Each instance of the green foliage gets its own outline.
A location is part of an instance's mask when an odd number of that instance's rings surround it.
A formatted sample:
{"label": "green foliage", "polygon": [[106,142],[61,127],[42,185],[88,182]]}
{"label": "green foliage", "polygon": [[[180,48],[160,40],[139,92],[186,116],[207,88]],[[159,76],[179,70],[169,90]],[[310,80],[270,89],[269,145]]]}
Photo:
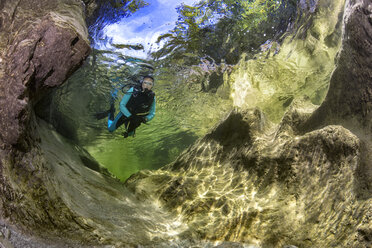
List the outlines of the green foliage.
{"label": "green foliage", "polygon": [[194,6],[182,5],[178,8],[179,17],[176,26],[170,33],[160,36],[158,42],[165,41],[165,46],[161,49],[153,54],[154,58],[157,59],[168,57],[166,62],[172,63],[179,62],[182,57],[185,64],[193,64],[197,61],[192,57],[183,58],[183,53],[194,54],[198,57],[210,56],[218,62],[225,58],[227,63],[236,63],[243,52],[249,53],[257,48],[268,39],[272,38],[276,38],[285,31],[289,21],[294,16],[296,8],[296,1],[286,0],[277,1],[273,0],[206,0],[200,2]]}
{"label": "green foliage", "polygon": [[145,47],[141,44],[132,45],[124,44],[112,44],[115,48],[120,49],[124,49],[124,48],[128,49],[137,50],[143,50],[144,48]]}
{"label": "green foliage", "polygon": [[242,1],[241,4],[243,10],[242,13],[242,21],[239,22],[240,26],[244,28],[245,29],[251,29],[252,27],[256,28],[261,23],[268,20],[268,14],[271,13],[275,12],[280,6],[280,5],[279,1],[273,0],[256,0],[251,2],[247,1]]}
{"label": "green foliage", "polygon": [[120,9],[124,8],[132,12],[132,13],[143,7],[148,5],[148,3],[143,0],[110,0],[109,2],[113,8]]}
{"label": "green foliage", "polygon": [[127,8],[129,8],[127,9],[133,13],[139,9],[148,5],[148,3],[142,0],[134,0],[130,2]]}

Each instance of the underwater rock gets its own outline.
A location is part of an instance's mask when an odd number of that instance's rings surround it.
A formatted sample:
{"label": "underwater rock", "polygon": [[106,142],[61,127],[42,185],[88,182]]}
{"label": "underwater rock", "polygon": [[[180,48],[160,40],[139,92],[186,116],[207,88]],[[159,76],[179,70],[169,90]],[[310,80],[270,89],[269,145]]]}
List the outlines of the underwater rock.
{"label": "underwater rock", "polygon": [[22,230],[30,230],[34,233],[56,233],[55,228],[63,230],[68,234],[76,237],[80,235],[78,229],[84,229],[84,225],[78,219],[55,194],[55,189],[49,184],[48,173],[40,146],[40,139],[38,135],[33,106],[51,88],[61,84],[79,67],[90,52],[87,29],[84,22],[83,7],[80,1],[69,0],[61,1],[47,0],[29,1],[1,1],[0,6],[0,108],[0,190],[1,194],[0,207],[0,216],[20,226]]}
{"label": "underwater rock", "polygon": [[[356,172],[358,179],[359,189],[359,196],[362,198],[369,198],[372,194],[372,169],[371,165],[372,157],[372,82],[371,78],[372,60],[372,24],[371,20],[372,10],[372,3],[367,0],[360,0],[358,1],[347,1],[344,17],[344,27],[342,48],[338,54],[337,65],[334,71],[331,79],[328,93],[324,101],[318,109],[305,121],[299,127],[304,132],[332,124],[341,125],[355,133],[362,140],[361,157],[361,161]],[[368,230],[372,230],[371,226]]]}
{"label": "underwater rock", "polygon": [[[162,180],[159,180],[159,173],[131,177],[126,184],[136,195],[139,191],[155,201],[159,199],[166,208],[178,214],[189,228],[179,236],[184,237],[196,237],[209,240],[225,240],[266,247],[280,247],[290,243],[300,247],[364,247],[364,242],[358,241],[361,233],[368,233],[359,230],[366,223],[362,216],[368,216],[370,212],[371,197],[361,200],[358,196],[358,177],[356,176],[360,161],[361,150],[360,139],[342,126],[333,125],[301,135],[287,135],[282,135],[283,129],[272,129],[266,124],[259,110],[233,111],[222,123],[196,144],[183,153],[175,162],[162,169]],[[242,128],[237,129],[232,123]]]}
{"label": "underwater rock", "polygon": [[1,15],[4,22],[1,31],[1,37],[8,37],[8,40],[1,39],[1,57],[4,62],[1,69],[0,99],[0,127],[2,131],[0,137],[3,143],[10,145],[16,144],[25,131],[29,123],[32,110],[32,104],[36,103],[46,89],[60,85],[78,68],[89,53],[90,49],[83,20],[77,21],[83,17],[77,15],[82,13],[81,5],[71,4],[69,13],[76,14],[75,20],[69,21],[72,17],[67,14],[58,12],[59,8],[64,8],[63,4],[56,1],[18,1],[18,4],[7,1],[1,10]]}

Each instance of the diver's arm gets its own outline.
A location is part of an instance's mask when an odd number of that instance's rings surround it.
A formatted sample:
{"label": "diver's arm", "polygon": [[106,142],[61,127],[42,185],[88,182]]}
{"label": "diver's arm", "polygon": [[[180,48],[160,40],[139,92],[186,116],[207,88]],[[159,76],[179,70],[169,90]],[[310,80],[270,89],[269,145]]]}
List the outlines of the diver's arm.
{"label": "diver's arm", "polygon": [[127,104],[129,100],[132,95],[133,91],[133,87],[129,89],[123,97],[120,103],[120,110],[126,117],[130,117],[132,115],[127,108],[126,105]]}
{"label": "diver's arm", "polygon": [[155,96],[152,104],[150,108],[149,114],[147,115],[146,116],[147,121],[149,121],[153,119],[155,115],[155,111],[156,107],[155,107],[156,105],[156,101]]}

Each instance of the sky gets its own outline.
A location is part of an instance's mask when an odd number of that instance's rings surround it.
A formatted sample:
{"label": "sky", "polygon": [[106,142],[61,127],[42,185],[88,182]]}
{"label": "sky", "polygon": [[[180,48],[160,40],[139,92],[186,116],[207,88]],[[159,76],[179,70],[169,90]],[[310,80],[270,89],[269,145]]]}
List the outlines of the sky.
{"label": "sky", "polygon": [[148,52],[156,50],[158,46],[156,43],[157,38],[162,34],[166,33],[173,28],[178,17],[176,7],[183,3],[187,5],[193,5],[201,0],[146,0],[149,4],[149,5],[139,10],[131,16],[123,19],[119,22],[105,27],[105,33],[108,37],[113,38],[113,43],[118,44],[132,44],[132,45],[141,43],[144,47],[144,51],[138,51],[127,49],[123,49],[124,55],[145,59],[148,57]]}

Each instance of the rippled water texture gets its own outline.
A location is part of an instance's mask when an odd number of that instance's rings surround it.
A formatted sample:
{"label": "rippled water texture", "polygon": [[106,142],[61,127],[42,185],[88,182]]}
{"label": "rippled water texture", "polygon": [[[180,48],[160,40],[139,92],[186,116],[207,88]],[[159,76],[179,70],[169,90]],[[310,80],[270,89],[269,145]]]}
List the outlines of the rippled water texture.
{"label": "rippled water texture", "polygon": [[[150,11],[139,4],[137,12],[129,12],[121,18],[114,16],[107,22],[101,18],[91,29],[97,39],[92,44],[95,48],[83,67],[71,77],[65,85],[55,91],[48,99],[44,99],[39,105],[39,115],[54,125],[60,133],[81,145],[100,163],[121,180],[125,180],[132,174],[142,169],[156,169],[171,162],[184,150],[202,136],[235,106],[246,108],[261,106],[272,121],[278,121],[288,106],[294,99],[305,96],[311,103],[318,104],[322,101],[327,90],[329,78],[334,66],[334,58],[340,44],[340,15],[343,4],[328,1],[328,6],[301,22],[292,21],[293,31],[284,35],[282,45],[267,38],[281,32],[268,33],[265,26],[280,27],[278,19],[272,18],[273,23],[252,27],[236,22],[216,26],[215,31],[198,32],[196,38],[187,40],[176,47],[215,38],[215,44],[198,43],[195,52],[187,53],[191,48],[187,46],[180,50],[168,50],[164,60],[155,60],[151,57],[143,58],[142,48],[146,50],[146,44],[118,44],[113,37],[104,36],[103,31],[98,35],[97,30],[121,19],[120,25],[124,25],[138,15],[140,20]],[[111,134],[106,130],[107,120],[96,120],[93,116],[95,112],[109,109],[110,93],[115,89],[119,89],[119,98],[116,102],[116,110],[123,93],[129,88],[128,84],[135,84],[146,74],[155,74],[156,81],[154,89],[157,101],[156,115],[153,121],[138,128],[135,138],[130,137],[126,139],[122,138],[123,127]],[[177,26],[185,31],[193,30],[188,19],[178,19]],[[308,6],[303,2],[302,15],[314,12],[315,5]],[[244,34],[230,28],[231,34],[223,31],[232,24],[240,25]],[[221,20],[226,11],[219,5],[216,11],[218,18],[213,21]],[[252,47],[238,60],[235,54],[248,45]],[[201,56],[198,46],[208,48],[211,56]],[[255,45],[250,39],[257,41],[267,41],[260,46]],[[200,13],[207,13],[208,8],[201,6]],[[260,34],[250,35],[248,27]],[[139,51],[139,57],[135,57],[133,51]],[[205,23],[200,22],[200,27],[206,27]],[[229,64],[236,59],[237,65]],[[150,1],[150,6],[157,1]],[[179,58],[180,51],[184,54]],[[325,17],[331,20],[325,22]]]}

